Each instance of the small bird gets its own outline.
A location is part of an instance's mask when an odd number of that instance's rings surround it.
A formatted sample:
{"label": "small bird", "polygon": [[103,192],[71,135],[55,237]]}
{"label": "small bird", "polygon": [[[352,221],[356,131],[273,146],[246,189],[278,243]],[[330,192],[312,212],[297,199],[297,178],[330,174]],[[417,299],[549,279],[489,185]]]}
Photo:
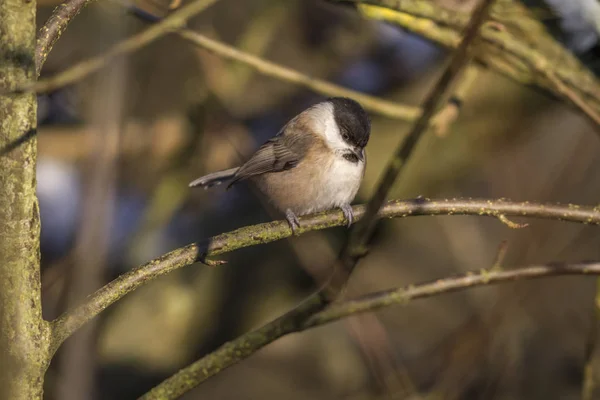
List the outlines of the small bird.
{"label": "small bird", "polygon": [[340,207],[350,227],[354,219],[350,202],[354,199],[363,178],[366,164],[365,148],[370,136],[370,118],[361,105],[352,99],[340,97],[333,97],[308,108],[289,121],[274,137],[265,143],[241,166],[209,174],[192,181],[188,186],[208,188],[229,181],[228,188],[240,181],[248,180],[255,184],[276,208],[283,212],[294,234],[299,226],[298,216]]}

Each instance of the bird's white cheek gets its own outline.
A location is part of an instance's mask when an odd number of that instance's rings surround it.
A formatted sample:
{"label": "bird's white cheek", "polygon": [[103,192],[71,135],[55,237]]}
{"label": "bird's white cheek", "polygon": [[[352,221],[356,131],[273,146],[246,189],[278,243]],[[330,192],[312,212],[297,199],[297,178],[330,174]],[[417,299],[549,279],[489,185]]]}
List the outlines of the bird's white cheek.
{"label": "bird's white cheek", "polygon": [[351,146],[343,140],[340,130],[335,120],[333,104],[329,103],[325,103],[320,110],[321,111],[319,119],[320,126],[316,130],[325,140],[330,149],[335,152],[342,152],[345,150],[351,149]]}

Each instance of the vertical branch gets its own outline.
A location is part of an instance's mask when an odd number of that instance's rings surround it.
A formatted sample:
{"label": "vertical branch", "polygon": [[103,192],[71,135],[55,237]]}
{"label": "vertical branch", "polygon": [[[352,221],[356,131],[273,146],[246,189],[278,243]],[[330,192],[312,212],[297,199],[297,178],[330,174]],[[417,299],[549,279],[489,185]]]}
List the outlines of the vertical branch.
{"label": "vertical branch", "polygon": [[470,63],[465,69],[463,74],[457,81],[453,93],[448,100],[446,104],[432,119],[432,125],[437,136],[442,137],[446,136],[451,126],[458,117],[461,107],[479,74],[479,69],[474,63]]}
{"label": "vertical branch", "polygon": [[329,298],[336,297],[344,287],[347,280],[360,258],[365,255],[367,245],[371,238],[377,223],[377,214],[384,203],[389,192],[419,141],[426,131],[439,107],[444,100],[454,81],[459,75],[470,59],[468,55],[470,46],[477,36],[479,29],[486,19],[494,0],[482,0],[473,13],[462,40],[437,84],[424,102],[422,113],[413,126],[411,131],[398,147],[388,165],[384,175],[379,182],[375,193],[367,204],[365,215],[351,232],[349,239],[340,256],[340,265],[337,265],[327,289]]}
{"label": "vertical branch", "polygon": [[[33,93],[18,95],[0,95],[0,366],[0,397],[20,400],[41,399],[43,378],[48,362],[49,325],[41,317],[39,233],[40,227],[38,207],[35,190],[36,142],[34,135],[36,127],[36,99]],[[35,78],[34,54],[35,38],[35,1],[1,0],[0,5],[0,81],[4,87],[12,88],[32,82]]]}

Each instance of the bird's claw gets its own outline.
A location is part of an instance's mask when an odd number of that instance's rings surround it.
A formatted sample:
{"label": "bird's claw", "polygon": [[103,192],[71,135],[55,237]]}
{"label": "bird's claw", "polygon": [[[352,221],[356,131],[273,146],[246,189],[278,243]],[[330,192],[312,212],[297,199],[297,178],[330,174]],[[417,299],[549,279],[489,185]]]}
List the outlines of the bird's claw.
{"label": "bird's claw", "polygon": [[340,207],[347,221],[347,227],[349,228],[352,224],[354,221],[353,210],[351,205],[350,204],[346,204]]}
{"label": "bird's claw", "polygon": [[300,224],[298,219],[296,215],[289,209],[287,209],[285,213],[285,216],[287,221],[290,226],[293,235],[296,235],[297,233],[296,229],[300,227]]}

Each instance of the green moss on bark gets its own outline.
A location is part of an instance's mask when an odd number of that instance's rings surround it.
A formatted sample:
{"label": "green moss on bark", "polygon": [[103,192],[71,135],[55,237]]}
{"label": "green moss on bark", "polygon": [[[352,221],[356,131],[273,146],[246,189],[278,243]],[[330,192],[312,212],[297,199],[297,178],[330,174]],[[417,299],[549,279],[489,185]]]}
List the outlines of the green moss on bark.
{"label": "green moss on bark", "polygon": [[[0,365],[0,397],[14,399],[40,399],[42,395],[43,378],[48,361],[49,326],[42,320],[41,307],[39,261],[39,239],[40,223],[35,187],[36,142],[34,133],[36,128],[36,99],[34,94],[0,96]],[[35,79],[34,53],[35,49],[35,0],[0,0],[0,87],[10,89]]]}

